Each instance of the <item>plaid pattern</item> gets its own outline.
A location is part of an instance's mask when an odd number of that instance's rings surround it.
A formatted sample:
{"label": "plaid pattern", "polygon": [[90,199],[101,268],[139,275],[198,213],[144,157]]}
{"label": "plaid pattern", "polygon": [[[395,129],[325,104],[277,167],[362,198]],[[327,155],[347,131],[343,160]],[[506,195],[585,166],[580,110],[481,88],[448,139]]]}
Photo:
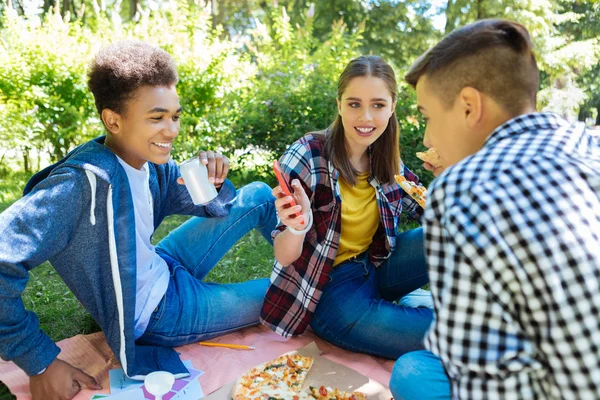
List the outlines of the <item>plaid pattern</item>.
{"label": "plaid pattern", "polygon": [[[280,161],[284,176],[290,183],[294,178],[299,180],[311,201],[313,217],[313,225],[306,235],[301,255],[292,265],[285,267],[276,261],[273,268],[270,286],[266,294],[261,314],[261,322],[282,336],[287,337],[302,334],[308,325],[330,274],[338,249],[341,230],[341,201],[338,181],[339,173],[325,156],[322,142],[311,135],[307,135],[290,146]],[[404,196],[403,192],[397,184],[380,184],[371,176],[370,182],[375,188],[381,222],[369,250],[372,263],[377,266],[387,259],[394,248],[400,212],[404,209],[412,219],[420,219],[423,209],[409,196]],[[418,178],[404,166],[402,174],[408,179],[418,183]],[[273,237],[286,228],[279,220],[279,225],[273,233]]]}
{"label": "plaid pattern", "polygon": [[600,399],[600,141],[589,134],[582,125],[570,125],[555,114],[535,113],[517,117],[495,130],[480,151],[447,170],[431,185],[424,220],[427,259],[436,317],[426,340],[426,346],[441,359],[450,378],[453,397],[463,399]]}

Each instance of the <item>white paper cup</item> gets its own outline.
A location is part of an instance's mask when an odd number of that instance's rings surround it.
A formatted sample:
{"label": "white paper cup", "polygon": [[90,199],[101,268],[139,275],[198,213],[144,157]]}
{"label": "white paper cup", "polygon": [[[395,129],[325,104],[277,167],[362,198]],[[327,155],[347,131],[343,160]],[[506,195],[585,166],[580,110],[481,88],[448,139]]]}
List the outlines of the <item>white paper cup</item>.
{"label": "white paper cup", "polygon": [[199,205],[208,203],[214,199],[218,194],[214,185],[209,182],[207,167],[201,163],[199,157],[195,157],[185,161],[180,164],[180,172],[185,184],[194,204]]}
{"label": "white paper cup", "polygon": [[175,380],[174,375],[166,371],[157,371],[146,375],[144,382],[144,386],[149,393],[155,396],[155,399],[162,399],[162,396],[168,393],[171,389],[173,385]]}

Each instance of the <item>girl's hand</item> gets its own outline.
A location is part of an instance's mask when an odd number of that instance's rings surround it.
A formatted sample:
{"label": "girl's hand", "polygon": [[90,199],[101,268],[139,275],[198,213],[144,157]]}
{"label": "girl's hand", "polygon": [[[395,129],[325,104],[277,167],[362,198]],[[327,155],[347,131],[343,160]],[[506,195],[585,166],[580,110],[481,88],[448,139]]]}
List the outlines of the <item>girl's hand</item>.
{"label": "girl's hand", "polygon": [[[277,212],[282,223],[288,227],[298,230],[304,230],[308,221],[311,210],[311,206],[310,201],[298,179],[292,181],[292,196],[286,196],[279,185],[272,190],[272,195],[276,198],[275,203]],[[292,197],[297,206],[291,207]]]}

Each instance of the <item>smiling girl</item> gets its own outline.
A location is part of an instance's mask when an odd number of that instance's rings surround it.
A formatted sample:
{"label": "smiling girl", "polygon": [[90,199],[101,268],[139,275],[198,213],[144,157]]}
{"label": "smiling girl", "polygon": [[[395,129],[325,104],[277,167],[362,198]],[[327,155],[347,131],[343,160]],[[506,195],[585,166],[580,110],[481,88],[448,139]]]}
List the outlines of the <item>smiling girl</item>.
{"label": "smiling girl", "polygon": [[[378,56],[360,56],[348,64],[339,78],[337,100],[338,116],[327,130],[309,134],[292,144],[280,160],[285,179],[292,184],[293,196],[285,196],[279,187],[273,189],[280,222],[273,234],[276,261],[261,314],[261,322],[285,337],[301,334],[309,324],[319,336],[338,346],[387,358],[396,358],[408,351],[423,348],[423,337],[432,319],[432,310],[425,308],[411,308],[398,305],[392,302],[427,283],[427,273],[423,250],[423,234],[421,228],[397,234],[399,217],[403,209],[413,219],[418,219],[423,211],[418,204],[403,192],[394,180],[394,174],[400,174],[417,183],[419,179],[400,161],[398,123],[394,112],[396,103],[396,83],[393,69]],[[291,207],[292,197],[297,205]]]}

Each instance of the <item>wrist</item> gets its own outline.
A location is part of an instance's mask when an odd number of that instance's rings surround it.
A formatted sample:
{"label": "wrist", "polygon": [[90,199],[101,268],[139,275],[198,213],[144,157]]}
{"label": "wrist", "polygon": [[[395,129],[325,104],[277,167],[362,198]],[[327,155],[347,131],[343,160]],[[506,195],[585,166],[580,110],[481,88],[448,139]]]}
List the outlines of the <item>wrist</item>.
{"label": "wrist", "polygon": [[305,218],[306,223],[306,227],[302,230],[298,230],[288,226],[287,229],[290,233],[297,236],[304,235],[309,231],[312,226],[313,220],[312,212],[310,209],[307,218]]}

